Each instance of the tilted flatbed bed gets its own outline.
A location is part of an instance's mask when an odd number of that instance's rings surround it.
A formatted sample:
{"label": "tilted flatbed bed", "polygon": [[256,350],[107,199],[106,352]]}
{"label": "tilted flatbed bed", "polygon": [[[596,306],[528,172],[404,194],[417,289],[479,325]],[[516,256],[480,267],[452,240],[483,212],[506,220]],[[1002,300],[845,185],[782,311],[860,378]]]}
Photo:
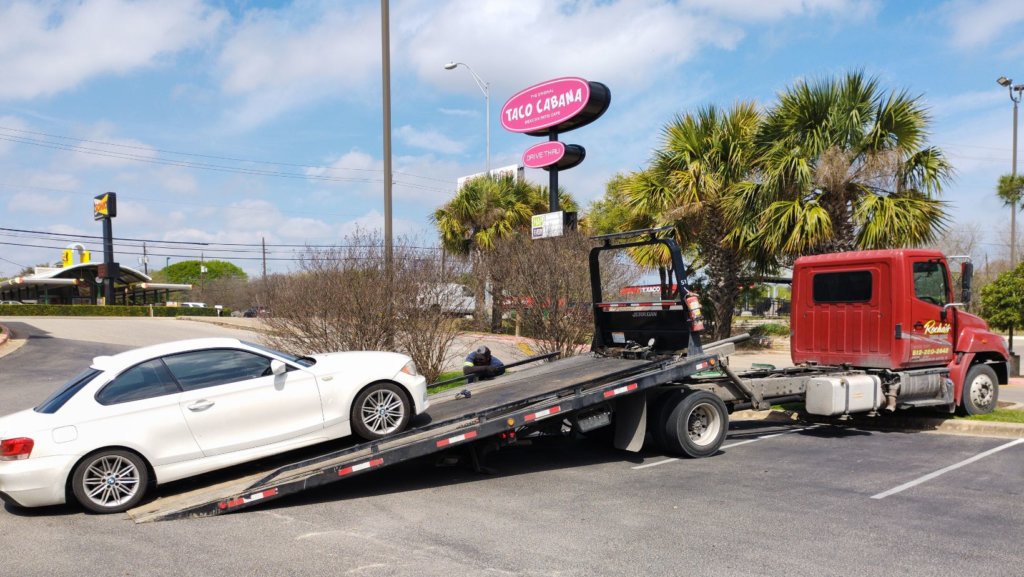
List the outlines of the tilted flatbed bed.
{"label": "tilted flatbed bed", "polygon": [[189,491],[156,499],[129,511],[129,516],[137,523],[232,512],[309,488],[333,482],[354,475],[445,450],[466,442],[505,435],[505,440],[512,440],[521,428],[539,425],[547,419],[561,420],[566,416],[706,370],[719,362],[716,355],[699,355],[678,360],[645,360],[583,355],[534,366],[471,386],[470,398],[457,398],[452,390],[435,395],[429,413],[432,420],[396,436],[324,453],[270,470],[246,475]]}

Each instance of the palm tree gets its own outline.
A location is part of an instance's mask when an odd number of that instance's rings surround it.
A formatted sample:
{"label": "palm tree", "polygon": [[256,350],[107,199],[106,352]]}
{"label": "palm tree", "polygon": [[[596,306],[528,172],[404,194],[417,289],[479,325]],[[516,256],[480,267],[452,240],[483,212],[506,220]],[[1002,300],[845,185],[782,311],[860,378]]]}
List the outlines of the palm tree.
{"label": "palm tree", "polygon": [[[459,190],[454,198],[434,212],[432,219],[439,231],[442,247],[450,253],[470,257],[475,280],[476,318],[483,328],[486,275],[483,271],[483,253],[492,250],[500,240],[529,229],[532,215],[548,211],[547,189],[510,177],[481,177],[470,180]],[[560,204],[566,210],[573,210],[576,204],[568,195],[560,191]],[[500,314],[492,316],[492,331],[500,324]]]}
{"label": "palm tree", "polygon": [[[713,305],[709,315],[716,338],[729,336],[740,274],[748,262],[746,256],[736,244],[726,239],[736,226],[728,209],[737,190],[748,178],[752,167],[754,138],[761,118],[755,106],[750,102],[737,104],[727,111],[712,105],[700,109],[695,113],[677,117],[663,129],[663,143],[647,170],[633,174],[626,185],[626,195],[633,218],[627,225],[644,224],[658,226],[673,226],[681,246],[690,248],[695,260],[688,271],[678,271],[684,276],[700,268],[706,278],[705,297]],[[632,255],[641,264],[665,270],[669,263],[664,250],[656,248]]]}
{"label": "palm tree", "polygon": [[944,203],[936,198],[954,172],[941,150],[924,145],[930,119],[920,100],[904,91],[883,93],[876,78],[866,78],[862,72],[852,72],[841,78],[799,83],[778,96],[778,103],[768,110],[758,138],[758,178],[743,188],[733,217],[748,224],[731,237],[766,257],[775,254],[794,255],[922,244],[933,241],[945,226]]}
{"label": "palm tree", "polygon": [[[999,179],[996,191],[998,198],[1003,201],[1004,206],[1009,206],[1014,210],[1021,208],[1021,201],[1024,196],[1024,176],[1018,175],[1002,175]],[[1017,243],[1017,238],[1011,238],[1010,243]],[[1016,232],[1014,229],[1013,233],[1015,236]],[[1014,253],[1017,251],[1010,251]]]}

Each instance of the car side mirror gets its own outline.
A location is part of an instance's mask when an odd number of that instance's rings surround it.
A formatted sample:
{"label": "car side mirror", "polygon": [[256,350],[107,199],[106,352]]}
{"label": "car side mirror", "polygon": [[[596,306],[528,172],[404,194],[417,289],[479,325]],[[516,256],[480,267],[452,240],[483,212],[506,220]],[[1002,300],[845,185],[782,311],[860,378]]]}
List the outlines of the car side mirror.
{"label": "car side mirror", "polygon": [[271,372],[275,375],[280,375],[285,373],[288,367],[281,361],[276,359],[272,359],[270,364]]}

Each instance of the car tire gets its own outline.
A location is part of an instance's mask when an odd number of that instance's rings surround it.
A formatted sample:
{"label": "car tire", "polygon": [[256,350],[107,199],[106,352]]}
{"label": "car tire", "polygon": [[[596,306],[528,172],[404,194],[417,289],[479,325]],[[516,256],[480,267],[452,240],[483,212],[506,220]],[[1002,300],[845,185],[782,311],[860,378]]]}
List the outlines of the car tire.
{"label": "car tire", "polygon": [[965,378],[961,398],[961,409],[964,414],[971,415],[990,413],[996,408],[998,403],[999,383],[995,371],[986,364],[977,364],[970,367]]}
{"label": "car tire", "polygon": [[351,409],[351,418],[353,433],[366,440],[374,440],[403,431],[409,424],[412,414],[412,406],[404,389],[395,383],[387,382],[378,382],[366,387],[356,396]]}
{"label": "car tire", "polygon": [[89,455],[76,466],[72,478],[72,491],[75,498],[85,509],[95,513],[106,514],[123,512],[137,505],[144,498],[149,482],[148,468],[142,458],[136,454],[125,450],[104,450]]}

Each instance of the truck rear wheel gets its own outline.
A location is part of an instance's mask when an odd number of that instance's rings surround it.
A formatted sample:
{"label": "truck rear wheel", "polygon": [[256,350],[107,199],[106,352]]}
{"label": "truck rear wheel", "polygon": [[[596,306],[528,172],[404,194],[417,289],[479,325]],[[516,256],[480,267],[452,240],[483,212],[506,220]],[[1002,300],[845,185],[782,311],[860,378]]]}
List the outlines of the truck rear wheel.
{"label": "truck rear wheel", "polygon": [[986,364],[975,364],[968,370],[961,395],[961,408],[964,413],[971,415],[990,413],[996,408],[998,402],[999,382],[994,370]]}
{"label": "truck rear wheel", "polygon": [[728,432],[728,412],[724,402],[715,395],[707,391],[691,391],[681,396],[670,399],[662,413],[666,417],[657,425],[661,428],[660,435],[655,436],[662,442],[665,451],[693,458],[710,456],[718,451]]}

